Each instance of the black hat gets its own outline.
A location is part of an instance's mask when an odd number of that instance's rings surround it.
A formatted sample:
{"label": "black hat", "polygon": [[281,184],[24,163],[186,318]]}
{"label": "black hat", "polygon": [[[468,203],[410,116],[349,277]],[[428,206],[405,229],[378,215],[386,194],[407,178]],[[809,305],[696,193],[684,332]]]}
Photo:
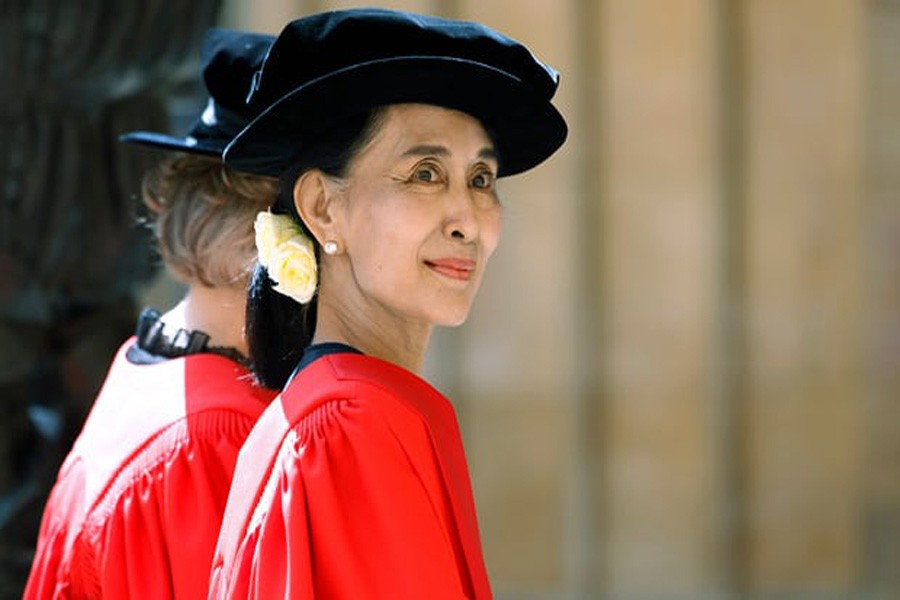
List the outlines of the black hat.
{"label": "black hat", "polygon": [[119,137],[119,141],[135,143],[203,155],[220,156],[227,145],[256,115],[246,103],[254,73],[259,69],[269,48],[274,40],[273,36],[219,28],[212,28],[206,33],[201,50],[202,75],[209,97],[206,107],[191,128],[185,138],[155,132],[139,131],[126,133]]}
{"label": "black hat", "polygon": [[464,111],[480,120],[497,146],[501,176],[519,173],[538,165],[560,147],[567,136],[567,124],[551,102],[560,78],[555,70],[539,61],[524,45],[481,24],[376,8],[362,8],[322,13],[292,21],[280,32],[255,80],[249,102],[265,110],[225,149],[224,160],[229,167],[259,174],[279,175],[306,139],[351,116],[379,106],[409,102],[432,104]]}

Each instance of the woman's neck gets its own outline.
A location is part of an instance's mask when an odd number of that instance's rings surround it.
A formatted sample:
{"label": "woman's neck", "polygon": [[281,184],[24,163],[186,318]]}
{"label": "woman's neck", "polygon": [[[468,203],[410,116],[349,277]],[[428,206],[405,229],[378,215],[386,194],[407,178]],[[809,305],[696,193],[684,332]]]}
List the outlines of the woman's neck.
{"label": "woman's neck", "polygon": [[313,343],[332,342],[340,342],[353,347],[368,355],[376,357],[398,365],[413,373],[420,373],[430,339],[432,327],[401,322],[393,322],[388,325],[383,320],[359,319],[359,312],[342,310],[320,299],[317,309],[317,320]]}
{"label": "woman's neck", "polygon": [[197,284],[191,284],[184,298],[178,305],[165,314],[162,318],[167,327],[180,328],[190,331],[201,331],[209,336],[208,346],[236,348],[241,354],[247,355],[248,349],[244,334],[244,326],[246,299],[246,290],[242,287],[208,287]]}

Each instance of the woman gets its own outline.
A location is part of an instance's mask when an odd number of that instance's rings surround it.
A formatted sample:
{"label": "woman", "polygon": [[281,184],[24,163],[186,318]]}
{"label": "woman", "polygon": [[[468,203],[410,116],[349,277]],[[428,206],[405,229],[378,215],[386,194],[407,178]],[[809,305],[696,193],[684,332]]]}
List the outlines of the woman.
{"label": "woman", "polygon": [[466,318],[502,228],[495,178],[522,172],[548,158],[565,140],[566,124],[550,102],[557,85],[556,72],[537,61],[524,46],[481,25],[378,9],[356,9],[315,15],[289,23],[276,40],[255,83],[250,102],[267,108],[227,148],[224,160],[233,168],[281,176],[282,189],[275,205],[256,219],[259,266],[251,282],[247,326],[254,371],[266,387],[285,387],[251,432],[240,456],[219,539],[210,582],[210,598],[488,598],[492,595],[484,566],[466,463],[451,403],[418,376],[433,327],[460,325]]}
{"label": "woman", "polygon": [[163,316],[149,309],[141,316],[136,337],[127,341],[118,353],[82,431],[61,469],[46,506],[25,598],[203,598],[206,594],[207,578],[237,453],[254,422],[275,394],[256,386],[243,363],[247,350],[242,328],[248,276],[256,257],[252,227],[255,212],[273,202],[276,184],[272,180],[228,171],[219,160],[224,147],[252,116],[244,102],[251,80],[273,37],[218,29],[209,31],[203,46],[204,77],[211,99],[186,139],[146,132],[132,132],[121,139],[183,152],[147,173],[144,180],[144,201],[156,215],[155,229],[164,263],[175,276],[189,285],[185,299]]}

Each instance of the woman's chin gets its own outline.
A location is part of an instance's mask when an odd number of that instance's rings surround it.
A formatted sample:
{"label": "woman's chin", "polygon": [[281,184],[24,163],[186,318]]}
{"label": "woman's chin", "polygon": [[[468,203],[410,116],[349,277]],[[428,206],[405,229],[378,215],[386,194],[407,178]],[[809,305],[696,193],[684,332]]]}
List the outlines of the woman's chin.
{"label": "woman's chin", "polygon": [[446,315],[435,324],[442,327],[454,328],[464,324],[468,318],[469,314],[469,310],[468,309],[459,314],[450,315]]}

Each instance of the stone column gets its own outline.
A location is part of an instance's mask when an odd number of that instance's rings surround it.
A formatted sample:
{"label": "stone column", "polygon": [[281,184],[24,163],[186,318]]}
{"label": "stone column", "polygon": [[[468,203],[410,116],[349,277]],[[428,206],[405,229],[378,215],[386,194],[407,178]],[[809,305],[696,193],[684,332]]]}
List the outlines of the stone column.
{"label": "stone column", "polygon": [[863,3],[847,0],[756,0],[743,3],[744,49],[744,253],[745,401],[742,417],[745,428],[746,552],[747,583],[752,592],[778,593],[815,589],[852,594],[859,575],[859,514],[861,486],[861,423],[864,393],[862,340],[863,256],[864,25]]}

